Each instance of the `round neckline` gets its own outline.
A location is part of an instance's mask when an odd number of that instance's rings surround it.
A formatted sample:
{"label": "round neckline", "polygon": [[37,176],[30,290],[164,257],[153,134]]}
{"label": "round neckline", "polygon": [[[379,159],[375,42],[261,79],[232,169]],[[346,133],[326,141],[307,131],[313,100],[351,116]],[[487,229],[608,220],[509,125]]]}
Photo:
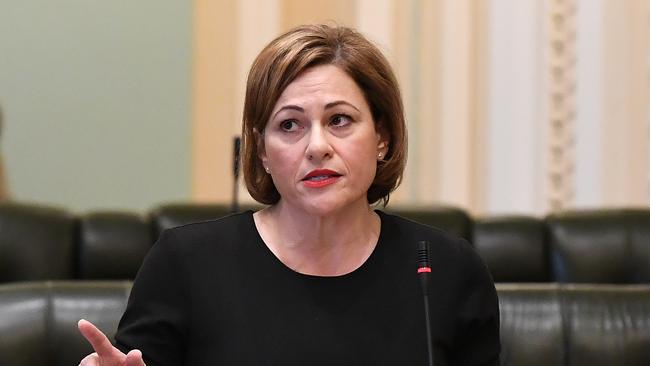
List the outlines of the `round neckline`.
{"label": "round neckline", "polygon": [[381,250],[383,246],[382,244],[384,235],[384,220],[383,213],[379,210],[373,210],[380,217],[380,229],[376,245],[366,260],[359,266],[350,272],[339,275],[329,276],[324,276],[308,274],[297,271],[289,267],[278,258],[271,250],[261,236],[258,229],[253,216],[254,212],[255,211],[249,210],[248,215],[249,224],[253,227],[256,240],[265,254],[265,257],[269,258],[274,264],[275,266],[280,268],[283,272],[304,278],[309,279],[328,281],[333,281],[353,278],[360,275],[368,270],[376,260],[379,250]]}

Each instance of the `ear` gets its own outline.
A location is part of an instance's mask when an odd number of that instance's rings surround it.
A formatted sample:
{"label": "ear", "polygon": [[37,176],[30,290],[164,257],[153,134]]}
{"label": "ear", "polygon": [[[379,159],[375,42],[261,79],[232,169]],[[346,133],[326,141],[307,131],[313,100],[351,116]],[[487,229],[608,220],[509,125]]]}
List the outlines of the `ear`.
{"label": "ear", "polygon": [[377,154],[381,153],[381,156],[385,157],[389,149],[389,136],[385,129],[382,127],[381,123],[378,123],[376,127],[377,139],[378,143],[377,144]]}
{"label": "ear", "polygon": [[257,149],[257,155],[261,162],[265,169],[266,167],[267,169],[267,156],[265,150],[264,137],[263,133],[261,133],[255,128],[254,127],[253,132]]}

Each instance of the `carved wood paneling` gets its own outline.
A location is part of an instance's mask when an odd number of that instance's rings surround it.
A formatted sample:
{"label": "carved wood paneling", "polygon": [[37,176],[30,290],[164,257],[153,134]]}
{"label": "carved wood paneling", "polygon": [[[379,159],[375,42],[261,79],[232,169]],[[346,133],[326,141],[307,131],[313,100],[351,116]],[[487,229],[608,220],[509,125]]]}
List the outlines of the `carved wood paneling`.
{"label": "carved wood paneling", "polygon": [[575,0],[550,0],[548,4],[547,41],[548,46],[547,55],[547,66],[548,130],[547,193],[548,210],[555,211],[563,209],[571,202],[574,195],[574,185],[575,109],[575,62],[576,35],[575,20],[576,5]]}

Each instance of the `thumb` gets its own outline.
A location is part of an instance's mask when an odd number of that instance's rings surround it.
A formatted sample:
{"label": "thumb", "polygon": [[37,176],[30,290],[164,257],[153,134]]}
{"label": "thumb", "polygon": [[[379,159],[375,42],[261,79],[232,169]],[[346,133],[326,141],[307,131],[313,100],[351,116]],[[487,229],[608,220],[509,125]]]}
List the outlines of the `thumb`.
{"label": "thumb", "polygon": [[126,366],[146,366],[143,360],[141,351],[137,350],[130,350],[126,356]]}

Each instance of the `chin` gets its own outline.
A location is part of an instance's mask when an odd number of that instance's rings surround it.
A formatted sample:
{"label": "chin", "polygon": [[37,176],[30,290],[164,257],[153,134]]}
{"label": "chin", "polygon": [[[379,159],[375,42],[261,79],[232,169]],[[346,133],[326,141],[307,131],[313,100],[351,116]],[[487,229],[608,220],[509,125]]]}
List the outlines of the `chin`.
{"label": "chin", "polygon": [[307,202],[301,202],[300,206],[302,210],[311,215],[324,217],[337,214],[346,210],[350,210],[358,207],[358,205],[362,205],[365,207],[368,205],[367,200],[359,201],[350,201],[339,199],[313,199]]}

